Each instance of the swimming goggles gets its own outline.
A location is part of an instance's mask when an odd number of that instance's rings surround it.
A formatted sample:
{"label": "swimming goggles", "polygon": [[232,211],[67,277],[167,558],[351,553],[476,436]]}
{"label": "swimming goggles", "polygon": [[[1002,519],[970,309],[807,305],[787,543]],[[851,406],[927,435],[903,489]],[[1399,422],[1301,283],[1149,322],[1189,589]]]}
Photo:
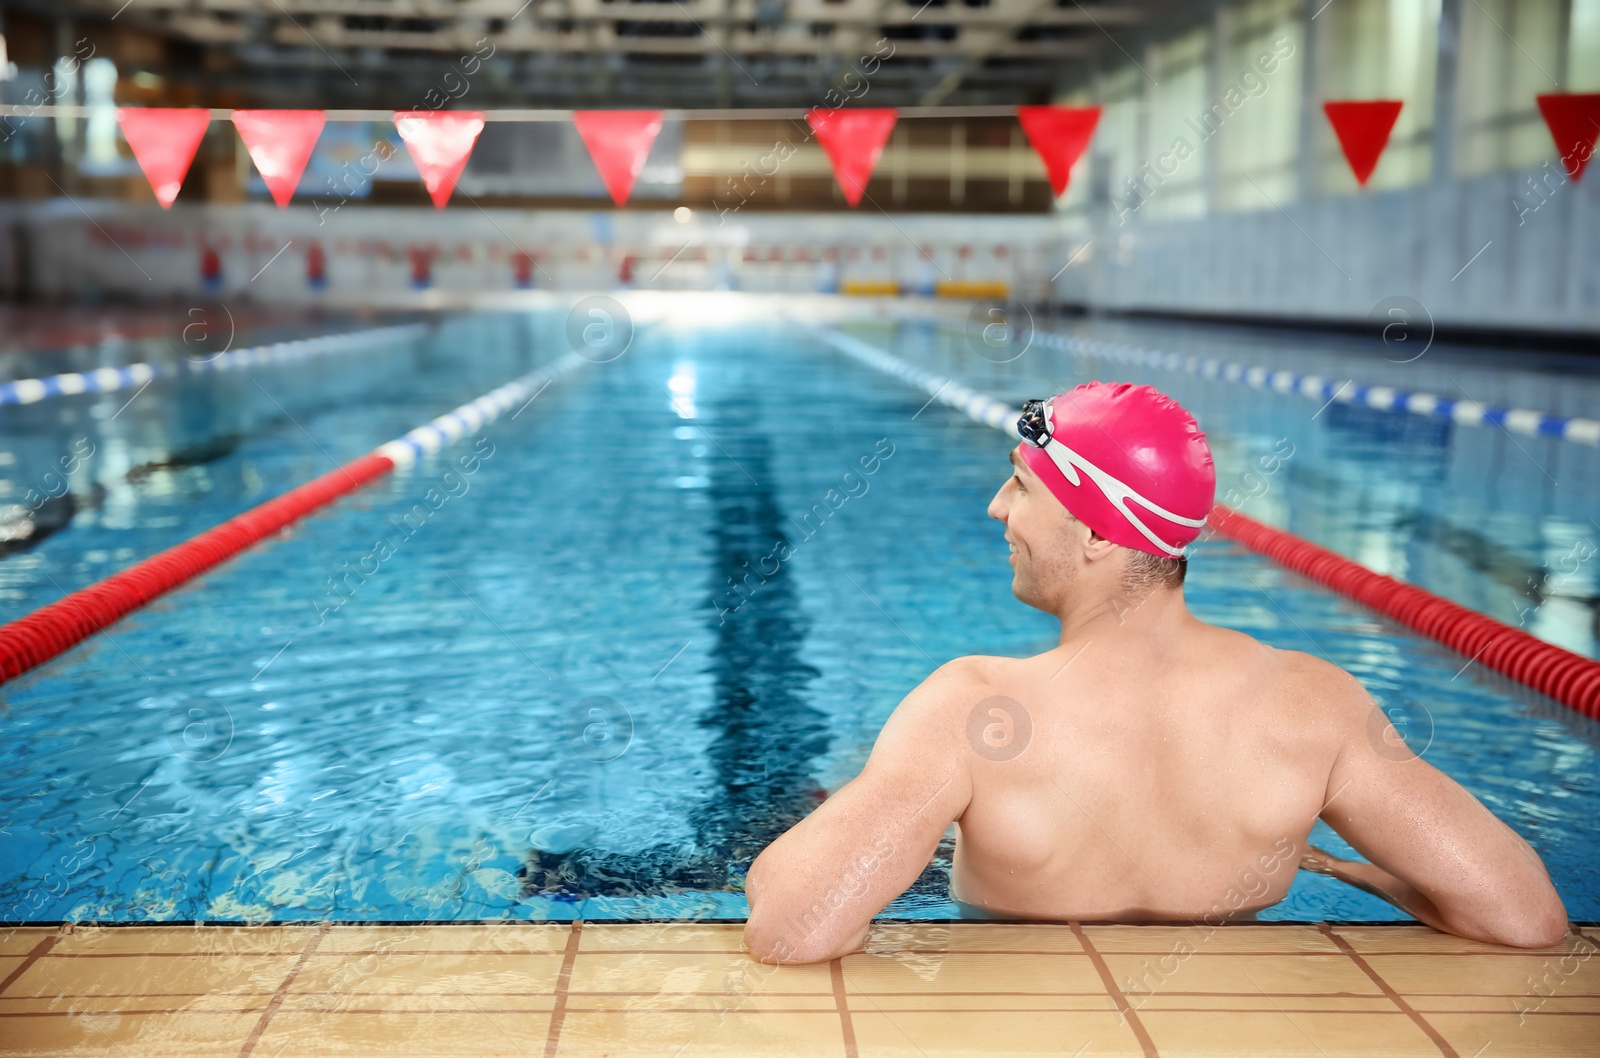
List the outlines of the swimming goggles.
{"label": "swimming goggles", "polygon": [[1025,402],[1015,429],[1019,437],[1048,455],[1071,485],[1081,485],[1080,471],[1090,479],[1106,498],[1142,536],[1168,556],[1183,557],[1186,550],[1170,546],[1146,525],[1141,514],[1130,507],[1130,501],[1161,518],[1176,524],[1198,529],[1204,526],[1206,518],[1191,519],[1169,511],[1151,501],[1118,479],[1098,467],[1053,436],[1053,409],[1046,400],[1030,399]]}

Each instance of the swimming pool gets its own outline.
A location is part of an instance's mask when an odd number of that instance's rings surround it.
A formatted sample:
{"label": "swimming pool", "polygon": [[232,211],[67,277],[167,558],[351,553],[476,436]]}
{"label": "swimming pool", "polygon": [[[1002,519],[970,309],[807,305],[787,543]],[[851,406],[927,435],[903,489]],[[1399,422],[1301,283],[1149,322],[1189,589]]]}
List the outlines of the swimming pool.
{"label": "swimming pool", "polygon": [[[568,373],[521,411],[307,519],[2,690],[0,920],[405,920],[742,917],[741,872],[761,847],[859,769],[886,714],[933,667],[956,654],[1036,652],[1054,641],[1053,622],[1011,598],[1004,540],[983,509],[1006,472],[1007,439],[832,351],[793,322],[690,311],[642,324],[627,354]],[[1525,445],[1560,484],[1543,487],[1496,435],[1316,403],[1177,375],[1119,370],[1039,348],[1003,365],[974,354],[960,334],[917,319],[852,325],[851,333],[1010,401],[1111,374],[1162,385],[1194,409],[1218,453],[1219,493],[1257,467],[1246,511],[1309,536],[1506,620],[1512,570],[1543,568],[1586,531],[1600,453]],[[3,616],[9,620],[320,473],[569,349],[560,312],[449,318],[432,336],[299,372],[284,369],[152,392],[112,419],[90,398],[70,398],[5,420],[5,443],[34,452],[93,438],[106,494],[62,531],[0,562]],[[1460,780],[1540,849],[1574,920],[1600,919],[1595,726],[1218,538],[1201,550],[1186,591],[1195,612],[1283,647],[1319,652],[1356,673],[1428,759]],[[1393,920],[1405,916],[1366,894],[1306,873],[1265,919]],[[1528,625],[1592,656],[1592,564],[1579,565]],[[948,846],[890,916],[948,918]],[[1139,338],[1199,349],[1206,335],[1146,325]],[[254,409],[242,423],[219,409],[226,394]],[[1429,361],[1474,387],[1473,364]],[[1255,459],[1293,449],[1265,478]],[[1313,840],[1349,854],[1320,824]]]}

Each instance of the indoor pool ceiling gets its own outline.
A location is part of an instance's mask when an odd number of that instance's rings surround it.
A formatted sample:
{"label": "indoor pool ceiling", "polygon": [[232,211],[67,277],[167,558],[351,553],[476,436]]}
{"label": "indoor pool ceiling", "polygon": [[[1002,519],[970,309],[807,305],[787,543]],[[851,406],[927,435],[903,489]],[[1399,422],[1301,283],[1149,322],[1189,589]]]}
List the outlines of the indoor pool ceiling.
{"label": "indoor pool ceiling", "polygon": [[[1115,53],[1163,10],[1210,6],[1166,0],[604,0],[132,0],[27,0],[21,7],[107,18],[206,47],[208,82],[273,97],[262,102],[392,106],[413,86],[419,94],[437,81],[442,57],[465,52],[487,39],[498,57],[472,85],[475,105],[639,105],[687,107],[810,106],[847,75],[860,58],[886,54],[879,41],[893,43],[892,56],[870,77],[872,105],[1009,104],[1047,102],[1065,77],[1084,72],[1098,55]],[[210,59],[218,51],[231,56],[231,66]]]}

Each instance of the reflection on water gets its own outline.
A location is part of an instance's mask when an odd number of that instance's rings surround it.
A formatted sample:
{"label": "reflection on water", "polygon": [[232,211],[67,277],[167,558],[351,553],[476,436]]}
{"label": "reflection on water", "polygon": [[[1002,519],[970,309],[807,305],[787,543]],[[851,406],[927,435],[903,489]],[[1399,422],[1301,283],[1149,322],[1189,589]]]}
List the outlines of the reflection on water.
{"label": "reflection on water", "polygon": [[694,836],[691,844],[661,843],[627,855],[582,849],[557,853],[531,849],[521,873],[524,894],[576,899],[597,896],[650,896],[677,892],[742,889],[744,870],[765,845],[806,815],[825,794],[813,776],[813,761],[828,749],[827,716],[807,702],[806,687],[819,673],[799,658],[806,631],[789,565],[774,558],[788,553],[785,519],[774,496],[768,439],[760,425],[769,421],[753,393],[698,405],[699,429],[712,435],[726,457],[708,461],[708,494],[711,506],[708,623],[715,641],[708,655],[714,698],[697,723],[713,734],[706,753],[712,768],[712,792],[698,805],[671,804],[689,820]]}

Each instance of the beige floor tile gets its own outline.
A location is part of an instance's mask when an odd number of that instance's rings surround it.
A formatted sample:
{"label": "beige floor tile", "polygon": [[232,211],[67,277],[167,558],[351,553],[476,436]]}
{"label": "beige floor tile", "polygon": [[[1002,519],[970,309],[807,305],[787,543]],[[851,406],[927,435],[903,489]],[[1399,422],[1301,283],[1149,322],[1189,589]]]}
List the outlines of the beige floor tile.
{"label": "beige floor tile", "polygon": [[586,923],[581,929],[580,952],[625,951],[691,951],[742,952],[743,924],[710,923],[646,923],[638,924]]}
{"label": "beige floor tile", "polygon": [[1559,954],[1538,955],[1482,955],[1438,956],[1376,955],[1364,956],[1367,963],[1401,994],[1453,994],[1529,996],[1536,1002],[1539,995],[1585,993],[1600,994],[1600,958],[1579,959],[1570,956],[1565,963]]}
{"label": "beige floor tile", "polygon": [[1592,1058],[1600,1049],[1600,1017],[1537,1013],[1524,1017],[1514,1014],[1495,1015],[1441,1013],[1428,1015],[1427,1021],[1465,1058],[1473,1058],[1481,1053],[1487,1058],[1567,1058]]}
{"label": "beige floor tile", "polygon": [[1163,1058],[1186,1056],[1216,1056],[1220,1058],[1333,1058],[1348,1056],[1407,1058],[1411,1056],[1438,1058],[1440,1051],[1419,1026],[1403,1013],[1364,1013],[1244,1012],[1190,1013],[1141,1011],[1138,1016]]}
{"label": "beige floor tile", "polygon": [[895,994],[862,994],[850,996],[848,1000],[852,1009],[868,1012],[966,1012],[977,1015],[993,1012],[1037,1011],[1048,1012],[1115,1012],[1117,1007],[1109,995],[1058,995],[932,994],[899,993]]}
{"label": "beige floor tile", "polygon": [[706,955],[629,954],[596,952],[580,954],[575,960],[569,987],[574,992],[709,992],[739,995],[781,992],[830,993],[832,988],[827,965],[773,966],[759,963],[744,954]]}
{"label": "beige floor tile", "polygon": [[458,1056],[518,1058],[542,1057],[549,1024],[549,1014],[499,1010],[484,1000],[482,1010],[464,1014],[399,1012],[355,1013],[280,1012],[273,1017],[252,1053],[260,1058],[329,1058],[348,1055],[363,1058],[442,1058]]}
{"label": "beige floor tile", "polygon": [[1051,993],[1075,993],[1104,994],[1103,983],[1087,954],[1017,955],[909,953],[901,955],[852,955],[842,961],[847,993],[956,992]]}
{"label": "beige floor tile", "polygon": [[[1377,926],[1341,926],[1334,927],[1335,932],[1361,954],[1398,952],[1415,953],[1462,953],[1515,954],[1524,950],[1470,940],[1439,932],[1428,927],[1411,925]],[[1562,943],[1547,950],[1558,953],[1573,950],[1595,950],[1582,938],[1569,934]]]}
{"label": "beige floor tile", "polygon": [[279,1010],[327,1014],[352,1013],[433,1013],[437,1012],[470,1013],[480,1008],[489,1008],[533,1012],[548,1012],[555,1008],[555,996],[551,993],[506,994],[452,994],[430,993],[401,994],[370,992],[286,994]]}
{"label": "beige floor tile", "polygon": [[1194,927],[1154,926],[1084,926],[1084,932],[1095,949],[1103,953],[1150,953],[1165,954],[1173,951],[1180,943],[1196,950],[1211,953],[1293,952],[1298,953],[1338,953],[1340,949],[1314,926],[1271,926],[1227,925],[1216,927],[1202,925]]}
{"label": "beige floor tile", "polygon": [[5,1018],[0,1054],[11,1056],[36,1055],[69,1055],[75,1058],[186,1058],[191,1055],[206,1058],[236,1054],[260,1017],[255,1013],[231,1015],[186,1013],[143,1017],[120,1015],[93,1015],[77,1017],[42,1015]]}
{"label": "beige floor tile", "polygon": [[952,1056],[1001,1055],[1017,1058],[1048,1055],[1052,1058],[1071,1058],[1108,1055],[1139,1056],[1143,1053],[1130,1027],[1108,1012],[1017,1013],[997,1012],[982,1015],[943,1013],[879,1013],[868,1007],[865,1011],[852,999],[852,1019],[861,1058],[933,1058],[938,1055]]}
{"label": "beige floor tile", "polygon": [[1274,996],[1256,995],[1170,995],[1133,993],[1128,998],[1130,1005],[1136,1012],[1153,1011],[1220,1011],[1241,1010],[1273,1012],[1281,1009],[1293,1012],[1301,1010],[1329,1012],[1349,1011],[1395,1013],[1398,1007],[1387,996],[1375,995],[1368,997],[1313,995]]}
{"label": "beige floor tile", "polygon": [[595,1013],[618,1013],[641,1010],[698,1012],[702,1013],[767,1012],[819,1012],[836,1011],[837,1003],[833,994],[761,994],[739,993],[713,994],[686,994],[673,993],[640,995],[592,994],[568,994],[567,1009]]}
{"label": "beige floor tile", "polygon": [[484,953],[463,954],[396,951],[385,955],[375,954],[345,958],[334,956],[310,958],[291,985],[291,993],[375,994],[462,993],[552,994],[562,961],[561,955]]}
{"label": "beige floor tile", "polygon": [[58,932],[57,927],[0,927],[0,955],[27,955],[42,940]]}
{"label": "beige floor tile", "polygon": [[8,990],[6,996],[107,995],[159,995],[219,993],[274,993],[296,962],[295,956],[255,955],[205,956],[192,957],[112,956],[100,958],[58,958],[47,955],[33,963]]}
{"label": "beige floor tile", "polygon": [[1050,924],[1026,925],[996,924],[878,923],[873,926],[866,947],[866,952],[913,951],[963,952],[979,951],[1064,952],[1082,952],[1080,943],[1069,926]]}
{"label": "beige floor tile", "polygon": [[1108,955],[1104,957],[1116,983],[1126,994],[1222,993],[1259,994],[1350,994],[1364,996],[1382,995],[1381,989],[1346,955],[1301,955],[1295,957],[1209,954],[1203,950],[1185,959],[1164,959],[1127,955]]}
{"label": "beige floor tile", "polygon": [[[570,930],[567,924],[506,923],[462,926],[336,927],[322,932],[256,1050],[258,1057],[501,1054],[541,1057]],[[1439,1049],[1320,931],[1305,927],[1090,926],[1084,930],[1164,1055],[1437,1054]],[[846,957],[841,967],[861,1056],[1142,1054],[1069,926],[913,922],[874,927],[868,953]],[[0,998],[0,1054],[232,1055],[318,930],[317,927],[89,927],[63,937]],[[845,1049],[828,966],[764,966],[741,952],[738,924],[585,924],[571,975],[561,1055],[670,1055],[692,1041],[686,1056],[842,1055]],[[1584,940],[1569,939],[1560,951],[1525,953],[1464,941],[1420,927],[1338,927],[1339,936],[1455,1043],[1460,1054],[1588,1054],[1600,1032],[1600,963]],[[52,927],[0,935],[0,978],[16,969]]]}
{"label": "beige floor tile", "polygon": [[496,953],[563,953],[571,927],[566,925],[515,922],[487,924],[407,926],[343,926],[330,929],[317,948],[319,954],[364,952],[476,951]]}
{"label": "beige floor tile", "polygon": [[[54,995],[31,997],[0,997],[0,1014],[17,1013],[114,1013],[134,1011],[237,1013],[264,1009],[270,1002],[273,993],[263,991],[251,993],[214,993],[190,995]],[[0,1022],[0,1035],[3,1035],[3,1022]]]}
{"label": "beige floor tile", "polygon": [[568,1014],[562,1023],[557,1058],[584,1058],[588,1056],[670,1058],[681,1051],[686,1058],[736,1058],[794,1056],[809,1058],[843,1058],[845,1053],[840,1018],[836,1011],[825,1013],[784,1014],[770,1013],[733,1013],[631,1012],[624,1014]]}
{"label": "beige floor tile", "polygon": [[1509,1013],[1534,1012],[1569,1014],[1600,1014],[1600,996],[1558,996],[1497,996],[1463,995],[1449,996],[1437,995],[1409,997],[1408,1003],[1420,1013],[1441,1012]]}
{"label": "beige floor tile", "polygon": [[298,954],[316,935],[319,927],[302,925],[271,925],[242,927],[212,926],[141,926],[81,927],[60,938],[50,951],[51,956],[156,954],[193,956],[205,954]]}

